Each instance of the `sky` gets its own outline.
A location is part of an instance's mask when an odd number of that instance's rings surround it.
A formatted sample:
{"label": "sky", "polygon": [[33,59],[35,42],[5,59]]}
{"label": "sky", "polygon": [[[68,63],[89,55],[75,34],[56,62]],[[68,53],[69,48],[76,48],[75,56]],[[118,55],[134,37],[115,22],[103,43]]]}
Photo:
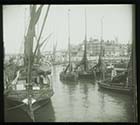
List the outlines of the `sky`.
{"label": "sky", "polygon": [[[85,36],[85,11],[86,9],[87,21],[87,38],[88,40],[91,36],[94,40],[95,38],[100,39],[101,35],[101,19],[103,19],[103,39],[106,40],[114,40],[117,36],[119,44],[120,43],[127,43],[132,41],[132,5],[126,5],[128,4],[123,5],[119,4],[117,5],[113,5],[109,4],[111,5],[51,5],[48,16],[46,21],[41,39],[42,40],[46,38],[51,32],[52,34],[49,38],[49,40],[44,50],[41,51],[49,51],[53,49],[53,42],[54,44],[57,40],[57,50],[66,49],[67,49],[68,43],[68,9],[70,9],[70,34],[71,44],[76,45],[80,43],[84,40]],[[3,30],[4,40],[5,52],[8,53],[23,53],[24,41],[24,35],[28,26],[29,20],[29,5],[7,5],[3,6]],[[47,9],[47,5],[44,5],[42,12],[42,13],[36,27],[37,36],[39,34],[44,17],[44,15]]]}

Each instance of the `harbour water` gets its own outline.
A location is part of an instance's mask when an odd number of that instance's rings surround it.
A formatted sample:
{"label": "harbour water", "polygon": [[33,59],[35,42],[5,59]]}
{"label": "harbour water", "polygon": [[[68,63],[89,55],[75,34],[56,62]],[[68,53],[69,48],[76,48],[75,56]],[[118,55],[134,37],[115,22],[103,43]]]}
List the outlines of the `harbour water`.
{"label": "harbour water", "polygon": [[[59,74],[62,70],[62,66],[54,66],[52,71],[53,73],[53,82],[54,94],[52,97],[50,102],[42,107],[36,111],[35,112],[35,118],[37,122],[133,122],[134,119],[133,106],[132,106],[134,101],[131,95],[127,95],[119,93],[116,93],[99,89],[98,84],[94,81],[83,81],[83,80],[76,82],[64,82],[60,81],[59,76]],[[5,119],[7,122],[14,121],[26,122],[30,122],[30,120],[25,113],[24,113],[18,109],[5,113],[7,114]]]}

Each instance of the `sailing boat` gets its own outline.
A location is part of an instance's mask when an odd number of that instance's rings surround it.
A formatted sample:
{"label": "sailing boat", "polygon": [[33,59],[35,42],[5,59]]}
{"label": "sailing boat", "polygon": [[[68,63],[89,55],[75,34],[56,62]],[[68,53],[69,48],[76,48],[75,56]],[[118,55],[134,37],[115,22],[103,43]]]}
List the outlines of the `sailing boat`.
{"label": "sailing boat", "polygon": [[133,76],[132,71],[133,71],[132,68],[132,63],[133,59],[132,61],[133,51],[133,47],[132,50],[129,62],[128,61],[128,66],[126,71],[122,72],[122,73],[117,75],[110,79],[106,79],[102,81],[99,82],[99,86],[102,88],[106,88],[112,90],[116,90],[120,92],[120,91],[123,92],[131,93],[133,89],[134,86],[132,82],[132,74]]}
{"label": "sailing boat", "polygon": [[70,10],[68,10],[68,31],[69,35],[68,40],[68,46],[69,52],[68,50],[69,54],[69,62],[67,66],[60,74],[60,80],[76,81],[78,77],[78,75],[73,69],[72,63],[71,60],[71,55],[70,48],[71,50],[70,45],[70,27],[69,14]]}
{"label": "sailing boat", "polygon": [[121,74],[117,75],[112,79],[106,79],[99,81],[98,82],[100,88],[103,88],[109,90],[113,90],[119,92],[131,93],[133,89],[132,78],[132,65],[130,64],[132,61],[132,56],[131,56],[128,66],[128,70],[124,72]]}
{"label": "sailing boat", "polygon": [[96,78],[99,80],[104,80],[105,78],[105,73],[104,73],[106,69],[106,66],[104,62],[103,61],[104,52],[103,39],[103,18],[101,21],[101,34],[100,47],[100,52],[98,61],[97,65],[96,65],[92,68],[95,69],[96,73]]}
{"label": "sailing boat", "polygon": [[[101,45],[100,45],[101,47],[100,52],[98,65],[96,66],[98,70],[98,72],[96,72],[100,80],[98,82],[100,88],[104,88],[105,89],[117,91],[122,92],[130,93],[132,89],[132,86],[129,84],[133,84],[130,81],[131,78],[129,77],[132,77],[132,73],[130,76],[130,74],[132,71],[132,52],[131,54],[130,61],[129,61],[127,70],[124,70],[120,72],[122,73],[117,73],[116,68],[112,68],[111,73],[108,72],[108,69],[103,61],[102,56],[103,58],[104,53],[103,48],[103,42],[102,38],[103,34],[102,33],[101,40]],[[103,22],[101,22],[102,26],[103,29]]]}
{"label": "sailing boat", "polygon": [[[30,117],[33,120],[31,121],[35,121],[34,115],[34,111],[42,106],[42,104],[44,104],[52,97],[54,93],[53,91],[51,78],[51,74],[46,68],[45,70],[43,69],[39,66],[35,66],[34,63],[34,59],[36,55],[36,51],[37,51],[40,39],[44,26],[49,11],[50,5],[49,5],[47,10],[46,13],[40,34],[38,39],[36,48],[34,52],[33,51],[33,45],[35,34],[35,27],[37,22],[38,22],[43,6],[41,4],[37,10],[36,5],[30,5],[30,20],[28,29],[27,33],[25,37],[24,48],[24,66],[18,68],[18,69],[16,73],[16,76],[13,81],[13,79],[6,80],[5,82],[8,82],[8,86],[6,87],[5,88],[4,94],[5,96],[5,100],[10,100],[17,103],[12,107],[6,110],[12,110],[18,108],[20,108],[27,112]],[[5,71],[6,73],[6,68]]]}
{"label": "sailing boat", "polygon": [[89,69],[88,65],[87,52],[87,32],[86,17],[86,9],[85,12],[85,33],[84,48],[84,52],[83,57],[79,64],[75,67],[75,69],[78,73],[78,78],[81,79],[94,79],[95,77],[94,70],[90,69]]}

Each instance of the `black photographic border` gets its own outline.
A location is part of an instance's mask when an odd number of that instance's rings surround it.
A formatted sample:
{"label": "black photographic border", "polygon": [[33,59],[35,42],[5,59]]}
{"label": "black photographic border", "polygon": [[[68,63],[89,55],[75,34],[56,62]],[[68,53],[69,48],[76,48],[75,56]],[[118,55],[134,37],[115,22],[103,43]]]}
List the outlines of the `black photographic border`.
{"label": "black photographic border", "polygon": [[[136,56],[134,57],[136,62],[136,74],[134,74],[138,77],[136,77],[137,87],[137,112],[138,116],[137,123],[126,123],[129,124],[139,124],[139,118],[140,112],[139,114],[140,108],[140,96],[139,98],[140,93],[140,89],[139,80],[140,82],[139,73],[139,61],[140,63],[139,53],[140,45],[139,47],[140,37],[140,1],[136,0],[3,0],[1,1],[0,10],[0,45],[0,79],[1,77],[0,84],[0,121],[3,122],[4,122],[4,107],[3,90],[3,63],[4,59],[3,36],[3,28],[2,11],[2,5],[21,4],[74,4],[72,5],[77,4],[134,4],[135,6],[134,8],[135,14],[133,14],[135,22],[135,29],[133,30],[135,45],[135,50]],[[110,123],[106,123],[109,124],[126,124],[124,123],[119,123],[114,122]],[[107,124],[102,122],[98,124]],[[94,122],[91,124],[95,123],[97,122]],[[73,124],[72,121],[71,123]],[[85,122],[80,122],[83,123]],[[36,123],[38,123],[37,121]],[[48,122],[47,124],[49,124]]]}

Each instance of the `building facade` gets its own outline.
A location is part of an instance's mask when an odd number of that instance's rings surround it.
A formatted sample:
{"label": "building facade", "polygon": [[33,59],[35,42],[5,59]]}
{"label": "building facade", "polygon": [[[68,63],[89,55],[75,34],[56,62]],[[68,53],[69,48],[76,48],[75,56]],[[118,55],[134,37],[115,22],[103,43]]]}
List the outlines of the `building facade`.
{"label": "building facade", "polygon": [[[117,41],[111,40],[109,41],[108,39],[107,41],[103,41],[102,46],[103,44],[103,48],[104,56],[107,57],[114,57],[127,56],[131,53],[128,52],[130,52],[131,44],[122,44],[115,42]],[[90,57],[94,57],[99,56],[101,47],[100,41],[97,39],[89,39],[91,40],[87,41],[87,56]],[[79,57],[83,56],[84,48],[84,40],[81,45],[80,43],[79,45],[76,49],[76,47],[70,47],[72,48],[71,52],[72,50],[72,54],[73,56],[77,56]]]}

